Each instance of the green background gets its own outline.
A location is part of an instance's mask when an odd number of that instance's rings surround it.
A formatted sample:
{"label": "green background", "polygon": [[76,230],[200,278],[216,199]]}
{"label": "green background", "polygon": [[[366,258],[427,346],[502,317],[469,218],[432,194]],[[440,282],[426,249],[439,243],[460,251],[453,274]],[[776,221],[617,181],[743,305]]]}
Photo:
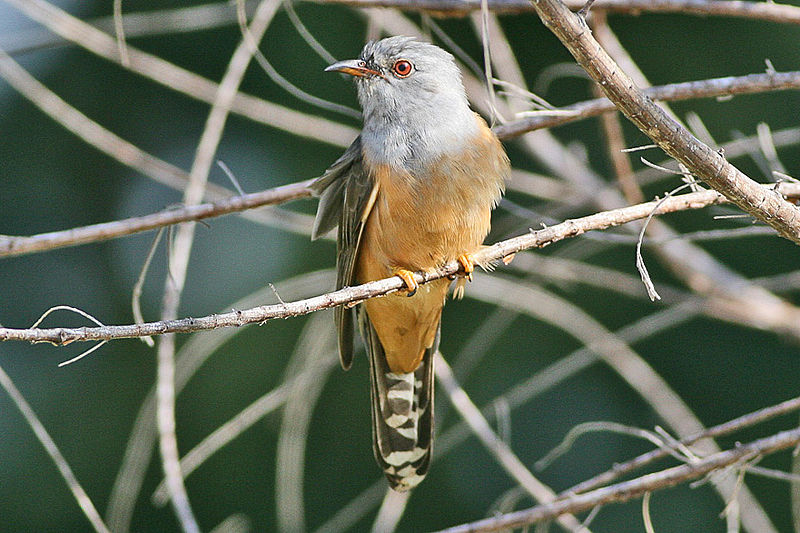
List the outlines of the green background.
{"label": "green background", "polygon": [[[0,235],[33,234],[150,213],[180,202],[181,195],[120,164],[74,137],[0,80]],[[155,353],[137,339],[112,342],[78,363],[59,369],[56,364],[79,353],[85,346],[57,347],[8,342],[0,345],[0,364],[28,400],[103,515],[138,409],[155,382]],[[188,170],[209,107],[75,47],[61,43],[33,50],[17,50],[20,35],[39,26],[0,3],[0,46],[50,89],[86,115],[142,149]],[[800,345],[779,335],[698,316],[632,345],[708,426],[797,395],[800,372]],[[800,27],[751,20],[644,14],[609,17],[612,28],[653,84],[762,72],[768,57],[779,71],[800,69]],[[310,242],[307,236],[228,215],[198,226],[180,316],[201,316],[230,309],[235,302],[273,282],[284,299],[322,293],[333,281],[293,292],[280,282],[335,265],[332,241]],[[50,306],[65,304],[81,308],[109,324],[131,323],[130,294],[153,237],[152,232],[119,240],[0,260],[0,323],[8,327],[28,327]],[[179,445],[184,453],[231,417],[283,381],[299,340],[306,330],[312,338],[332,331],[330,311],[320,318],[302,317],[243,328],[212,354],[177,399]],[[332,365],[313,385],[321,387],[305,447],[305,524],[316,529],[363,491],[382,482],[371,452],[366,360],[358,356],[350,373]],[[471,336],[498,308],[470,297],[448,304],[443,321],[442,352],[456,368],[466,348],[482,350],[482,359],[461,382],[478,407],[581,346],[572,336],[532,317],[506,313],[505,325],[492,338]],[[199,523],[207,531],[235,512],[248,517],[252,531],[276,530],[276,453],[283,418],[279,409],[256,423],[187,478],[187,488]],[[608,367],[596,363],[511,412],[509,444],[530,469],[578,423],[603,419],[648,429],[664,422]],[[0,392],[0,531],[85,531],[90,527],[53,465],[8,395]],[[514,484],[473,436],[446,454],[436,454],[430,476],[412,496],[398,530],[420,532],[490,516]],[[320,175],[343,149],[283,132],[231,115],[217,153],[248,193]],[[696,111],[719,143],[753,133],[763,121],[775,131],[798,126],[800,92],[790,91],[719,101],[708,99],[673,104],[679,117]],[[279,11],[260,47],[286,78],[313,94],[356,107],[355,90],[343,77],[322,73],[326,64],[298,36],[284,11]],[[202,31],[130,39],[130,44],[218,82],[240,37],[235,24]],[[681,300],[681,296],[650,304],[642,286],[635,296],[532,273],[532,280],[580,308],[613,331]],[[599,433],[582,437],[570,452],[537,476],[558,491],[652,447],[624,436]],[[725,531],[719,515],[725,505],[707,483],[693,489],[685,485],[653,494],[651,509],[656,531]],[[798,269],[798,248],[772,235],[697,243],[746,278],[769,276]],[[532,13],[500,17],[531,88],[547,66],[570,61],[568,54]],[[360,13],[345,7],[300,3],[295,8],[310,30],[338,58],[355,57],[365,40],[366,24]],[[574,258],[636,277],[633,245],[594,241],[581,237],[535,253]],[[155,507],[148,498],[162,477],[156,449],[132,518],[132,531],[178,531],[171,507]],[[554,129],[553,135],[584,150],[590,166],[613,181],[597,118]],[[781,532],[792,529],[788,483],[749,475],[745,480]],[[358,123],[298,101],[269,80],[254,62],[241,87],[243,92],[358,127]],[[604,506],[592,525],[594,531],[643,531],[639,502]],[[749,220],[714,220],[719,209],[673,215],[666,220],[681,232],[744,226]],[[158,319],[166,265],[162,243],[143,291],[142,306],[146,319]],[[559,77],[540,95],[559,106],[592,97],[589,83],[581,77]],[[490,242],[540,226],[535,213],[524,219],[501,205]],[[481,61],[480,40],[467,18],[439,22],[475,60]],[[718,440],[725,448],[795,425],[794,415]],[[111,15],[110,2],[58,3],[83,20]],[[653,254],[645,255],[657,288],[682,287]],[[439,388],[437,422],[441,435],[460,420]],[[514,139],[506,144],[514,166],[545,173]],[[788,174],[800,175],[800,151],[792,145],[778,150]],[[123,4],[125,13],[184,6],[188,3],[130,1]],[[662,195],[680,182],[667,175],[645,189],[647,196]],[[538,213],[548,213],[548,203],[515,194],[510,199]],[[791,456],[786,452],[763,459],[762,466],[788,470]],[[759,182],[768,179],[751,158],[734,161]],[[369,530],[383,489],[357,524],[353,530]],[[50,325],[83,325],[82,320],[62,311],[46,321]],[[283,208],[311,215],[317,201],[300,199]],[[625,123],[626,141],[631,146],[645,143],[644,137]],[[209,180],[229,188],[225,174],[215,166]],[[778,291],[799,305],[797,286]],[[593,206],[571,208],[568,217],[592,213]],[[499,268],[504,279],[523,278],[518,271]],[[268,288],[257,302],[272,303],[277,299]],[[323,366],[336,355],[327,350],[316,364]],[[520,495],[518,509],[533,503]]]}

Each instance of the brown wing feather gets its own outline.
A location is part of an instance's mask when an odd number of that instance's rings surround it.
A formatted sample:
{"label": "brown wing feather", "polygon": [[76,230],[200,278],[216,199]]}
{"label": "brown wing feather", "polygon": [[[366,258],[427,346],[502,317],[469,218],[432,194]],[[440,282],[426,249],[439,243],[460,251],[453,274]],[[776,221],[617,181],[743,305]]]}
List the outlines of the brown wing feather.
{"label": "brown wing feather", "polygon": [[[319,238],[338,224],[337,245],[337,290],[354,284],[356,259],[360,245],[365,223],[374,200],[376,185],[364,170],[360,138],[359,136],[345,152],[311,187],[320,197],[320,202],[311,239]],[[334,309],[334,316],[337,327],[340,362],[345,370],[349,369],[353,361],[354,310],[340,306]]]}

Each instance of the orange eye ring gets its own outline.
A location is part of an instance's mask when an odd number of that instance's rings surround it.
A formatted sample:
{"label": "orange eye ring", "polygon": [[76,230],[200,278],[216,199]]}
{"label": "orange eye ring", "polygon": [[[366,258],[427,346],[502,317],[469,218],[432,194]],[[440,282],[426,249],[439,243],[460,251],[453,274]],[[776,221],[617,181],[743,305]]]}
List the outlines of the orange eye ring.
{"label": "orange eye ring", "polygon": [[413,71],[413,66],[408,60],[402,59],[398,59],[392,67],[392,71],[396,77],[401,78],[405,78],[409,76]]}

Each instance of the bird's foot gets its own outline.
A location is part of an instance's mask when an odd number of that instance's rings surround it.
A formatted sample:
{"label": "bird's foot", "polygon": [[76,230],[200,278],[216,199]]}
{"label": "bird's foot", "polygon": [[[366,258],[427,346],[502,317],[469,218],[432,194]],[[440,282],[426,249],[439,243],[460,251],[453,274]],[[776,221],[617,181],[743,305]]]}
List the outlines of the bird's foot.
{"label": "bird's foot", "polygon": [[399,293],[405,293],[407,297],[411,297],[416,293],[419,286],[416,280],[412,271],[404,269],[397,269],[394,273],[394,275],[402,279],[406,286],[405,288],[399,289]]}
{"label": "bird's foot", "polygon": [[470,254],[461,254],[457,259],[463,270],[464,276],[468,281],[472,282],[472,274],[474,270],[474,260]]}

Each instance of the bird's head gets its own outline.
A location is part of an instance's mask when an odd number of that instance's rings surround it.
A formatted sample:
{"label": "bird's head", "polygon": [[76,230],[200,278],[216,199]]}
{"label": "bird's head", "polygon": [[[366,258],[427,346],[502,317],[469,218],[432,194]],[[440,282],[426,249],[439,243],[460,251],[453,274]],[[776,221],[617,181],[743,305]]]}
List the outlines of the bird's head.
{"label": "bird's head", "polygon": [[360,102],[367,122],[375,115],[401,119],[409,114],[430,113],[445,115],[454,108],[469,109],[459,70],[451,54],[434,45],[403,36],[396,36],[366,43],[358,59],[341,61],[329,66],[324,70],[340,72],[353,76],[356,82]]}

